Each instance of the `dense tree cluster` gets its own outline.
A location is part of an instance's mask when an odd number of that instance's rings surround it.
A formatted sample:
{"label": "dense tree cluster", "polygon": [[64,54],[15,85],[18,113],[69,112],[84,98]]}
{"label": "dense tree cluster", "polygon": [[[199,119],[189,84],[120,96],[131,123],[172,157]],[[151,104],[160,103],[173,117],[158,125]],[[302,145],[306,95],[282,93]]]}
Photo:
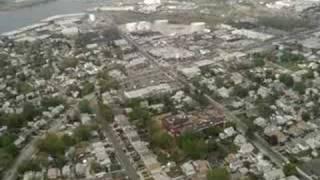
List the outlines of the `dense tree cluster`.
{"label": "dense tree cluster", "polygon": [[93,110],[91,106],[89,101],[87,100],[83,100],[81,101],[80,101],[78,106],[81,113],[83,113],[92,114],[93,112]]}
{"label": "dense tree cluster", "polygon": [[207,180],[229,180],[231,179],[230,174],[226,168],[224,167],[217,167],[215,168],[214,168],[210,170],[209,171],[207,175]]}
{"label": "dense tree cluster", "polygon": [[24,126],[27,122],[32,121],[33,121],[36,116],[40,115],[41,111],[41,109],[31,103],[26,103],[23,107],[23,111],[20,113],[1,114],[0,117],[0,125],[3,125],[8,127],[8,128],[11,132],[15,132],[20,128]]}
{"label": "dense tree cluster", "polygon": [[256,53],[252,55],[253,61],[254,66],[259,67],[263,67],[265,65],[264,56],[258,53]]}
{"label": "dense tree cluster", "polygon": [[100,87],[101,92],[109,91],[109,90],[113,89],[117,89],[119,87],[119,83],[113,78],[109,75],[109,71],[105,69],[105,70],[100,71],[97,75],[98,80],[98,84]]}
{"label": "dense tree cluster", "polygon": [[296,170],[296,165],[292,163],[290,163],[286,164],[283,168],[283,170],[286,176],[288,176],[297,175],[298,173],[297,168]]}
{"label": "dense tree cluster", "polygon": [[194,131],[186,131],[179,136],[178,140],[178,144],[179,146],[186,155],[194,159],[201,159],[206,157],[208,152],[208,146],[205,142],[205,140],[201,134],[193,132]]}
{"label": "dense tree cluster", "polygon": [[18,150],[16,146],[15,147],[14,142],[16,138],[13,134],[9,133],[6,133],[0,137],[0,160],[1,158],[0,165],[0,173],[2,168],[5,168],[11,164],[13,160],[18,154]]}
{"label": "dense tree cluster", "polygon": [[280,82],[281,82],[287,86],[288,87],[293,87],[294,83],[294,80],[292,76],[288,74],[281,74],[279,78]]}
{"label": "dense tree cluster", "polygon": [[46,136],[38,141],[37,144],[37,148],[39,149],[39,153],[43,153],[48,155],[53,158],[54,158],[54,164],[59,167],[63,166],[65,162],[65,154],[70,147],[80,143],[84,141],[88,141],[90,139],[92,130],[96,127],[92,125],[81,125],[75,129],[72,135],[64,134],[50,133],[46,134]]}

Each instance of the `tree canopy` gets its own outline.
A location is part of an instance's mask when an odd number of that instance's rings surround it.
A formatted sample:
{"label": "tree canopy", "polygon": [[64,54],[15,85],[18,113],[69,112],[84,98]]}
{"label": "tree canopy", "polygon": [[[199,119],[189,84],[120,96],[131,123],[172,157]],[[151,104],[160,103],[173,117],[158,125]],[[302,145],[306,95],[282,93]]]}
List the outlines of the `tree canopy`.
{"label": "tree canopy", "polygon": [[297,173],[296,165],[291,163],[286,164],[283,168],[283,170],[286,176],[288,176],[297,175],[298,171]]}
{"label": "tree canopy", "polygon": [[82,100],[79,104],[78,106],[81,113],[86,113],[91,114],[93,113],[93,109],[91,108],[90,103],[88,100]]}
{"label": "tree canopy", "polygon": [[185,154],[189,156],[193,159],[205,158],[207,156],[208,152],[208,146],[205,142],[204,138],[199,134],[192,131],[186,131],[180,135],[178,140],[180,148],[182,149]]}
{"label": "tree canopy", "polygon": [[288,87],[293,87],[294,83],[294,80],[292,76],[288,74],[281,74],[279,78],[280,82],[281,82],[287,86]]}
{"label": "tree canopy", "polygon": [[207,180],[230,180],[230,174],[226,168],[224,167],[219,167],[209,170],[209,171],[207,175]]}

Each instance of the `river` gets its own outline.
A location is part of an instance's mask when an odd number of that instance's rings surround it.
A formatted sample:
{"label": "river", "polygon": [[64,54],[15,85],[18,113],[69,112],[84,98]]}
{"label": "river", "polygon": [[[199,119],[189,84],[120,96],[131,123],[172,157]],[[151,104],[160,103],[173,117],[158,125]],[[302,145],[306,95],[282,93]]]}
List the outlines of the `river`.
{"label": "river", "polygon": [[38,22],[43,19],[47,17],[59,14],[63,14],[72,13],[82,12],[85,10],[102,4],[105,5],[111,2],[111,0],[56,0],[45,3],[37,4],[35,5],[17,9],[5,11],[0,11],[0,33],[6,32]]}

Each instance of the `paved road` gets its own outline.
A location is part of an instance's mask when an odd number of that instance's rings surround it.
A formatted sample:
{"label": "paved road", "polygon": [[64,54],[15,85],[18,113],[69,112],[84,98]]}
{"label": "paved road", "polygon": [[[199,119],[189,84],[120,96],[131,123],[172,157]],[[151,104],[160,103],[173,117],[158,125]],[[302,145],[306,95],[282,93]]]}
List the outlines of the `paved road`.
{"label": "paved road", "polygon": [[[9,170],[6,171],[3,177],[4,180],[15,180],[17,177],[17,171],[19,166],[24,162],[28,160],[35,154],[37,150],[35,147],[36,144],[38,140],[40,140],[43,136],[43,135],[41,136],[35,136],[20,152],[14,163]],[[64,123],[60,120],[62,119],[60,119],[51,123],[51,128],[47,131],[54,131],[58,129]]]}
{"label": "paved road", "polygon": [[[15,180],[17,177],[17,170],[18,168],[23,162],[28,160],[36,153],[37,149],[35,148],[36,142],[44,136],[45,135],[41,135],[37,136],[31,137],[32,139],[20,152],[18,156],[13,164],[5,173],[3,177],[4,180]],[[49,132],[56,131],[66,122],[63,122],[60,118],[56,118],[53,122],[50,123],[50,128],[46,131]],[[93,98],[94,97],[94,93],[87,95],[86,96],[82,98],[85,99],[89,100]],[[78,106],[78,103],[76,103],[72,108],[71,106],[69,110],[73,108],[74,107]]]}
{"label": "paved road", "polygon": [[34,144],[36,143],[39,138],[34,138],[24,149],[19,155],[16,159],[14,163],[10,169],[6,171],[3,177],[4,180],[15,180],[17,176],[17,169],[21,163],[22,165],[22,163],[27,160],[35,153],[36,149],[34,148]]}
{"label": "paved road", "polygon": [[138,180],[140,179],[136,171],[130,161],[129,157],[123,152],[124,147],[119,140],[115,132],[110,125],[105,119],[102,114],[101,111],[100,107],[97,107],[97,120],[99,121],[103,128],[105,134],[109,140],[112,144],[115,149],[116,156],[117,156],[120,162],[120,163],[125,170],[125,171],[130,179],[134,180]]}
{"label": "paved road", "polygon": [[[171,71],[169,68],[163,67],[158,64],[158,60],[152,56],[140,46],[135,42],[130,37],[123,33],[120,33],[122,37],[134,46],[149,62],[157,67],[166,74],[169,78],[174,79],[189,87],[193,90],[198,89],[193,84],[189,82],[185,79],[180,76],[175,72]],[[272,149],[270,145],[257,133],[250,140],[259,150],[263,154],[270,158],[270,160],[274,163],[279,167],[283,167],[284,164],[288,163],[288,160],[282,155],[278,152]],[[237,129],[244,135],[249,127],[244,123],[223,105],[211,98],[209,95],[205,94],[205,97],[214,105],[223,109],[225,113],[226,118],[236,123]],[[285,40],[289,40],[290,38],[297,37],[297,35],[292,35],[279,39],[274,39],[271,41],[265,42],[259,47],[265,47],[267,48],[271,46],[273,42],[280,42]],[[306,179],[311,180],[309,176],[302,171],[299,167],[298,170],[302,176]],[[305,32],[301,32],[299,37],[307,34],[311,34],[319,30],[312,30]],[[247,47],[247,51],[260,46],[255,46],[248,48]],[[269,65],[275,66],[277,65],[269,61]]]}

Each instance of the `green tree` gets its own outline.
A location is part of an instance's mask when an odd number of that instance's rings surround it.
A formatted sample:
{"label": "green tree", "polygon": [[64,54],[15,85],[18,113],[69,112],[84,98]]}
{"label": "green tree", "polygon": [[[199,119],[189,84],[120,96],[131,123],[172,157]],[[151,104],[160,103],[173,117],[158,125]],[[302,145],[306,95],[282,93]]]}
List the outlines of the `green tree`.
{"label": "green tree", "polygon": [[111,122],[113,119],[114,115],[112,109],[107,105],[103,104],[99,104],[101,113],[106,121]]}
{"label": "green tree", "polygon": [[151,113],[145,108],[140,107],[136,107],[132,109],[134,110],[128,114],[130,122],[131,121],[138,120],[141,124],[142,126],[146,127],[150,121],[151,119]]}
{"label": "green tree", "polygon": [[26,103],[23,108],[22,116],[28,121],[32,121],[36,116],[40,115],[41,112],[40,111],[36,106],[31,103]]}
{"label": "green tree", "polygon": [[14,142],[16,138],[16,136],[10,133],[6,133],[1,136],[0,137],[0,148],[2,148],[8,146]]}
{"label": "green tree", "polygon": [[17,90],[19,94],[26,94],[32,91],[33,91],[33,87],[28,83],[23,81],[19,81],[16,86]]}
{"label": "green tree", "polygon": [[81,113],[85,113],[92,114],[93,112],[92,107],[91,109],[90,102],[87,100],[82,100],[79,104],[78,106]]}
{"label": "green tree", "polygon": [[287,87],[293,87],[294,83],[293,77],[291,75],[287,74],[281,74],[279,78],[280,82],[284,83]]}
{"label": "green tree", "polygon": [[72,146],[76,144],[76,139],[74,137],[67,134],[64,134],[62,137],[62,139],[63,143],[67,146]]}
{"label": "green tree", "polygon": [[5,125],[7,125],[9,129],[14,130],[21,128],[25,123],[22,116],[20,115],[22,114],[18,114],[14,113],[15,114],[7,114],[2,117],[2,121],[3,121]]}
{"label": "green tree", "polygon": [[298,171],[297,173],[296,165],[291,163],[286,164],[283,168],[283,170],[286,176],[288,176],[297,175]]}
{"label": "green tree", "polygon": [[74,58],[67,58],[69,59],[65,59],[64,62],[63,60],[60,66],[62,69],[63,70],[69,68],[74,68],[78,65],[79,61],[78,59]]}
{"label": "green tree", "polygon": [[86,81],[85,81],[82,86],[84,87],[81,89],[81,96],[85,96],[93,92],[95,88],[94,84],[90,82]]}
{"label": "green tree", "polygon": [[304,94],[306,89],[306,85],[302,82],[296,82],[295,84],[294,82],[293,90],[297,91],[299,94]]}
{"label": "green tree", "polygon": [[241,86],[235,86],[233,89],[233,95],[236,96],[241,97],[239,98],[244,98],[248,95],[249,91],[248,89]]}
{"label": "green tree", "polygon": [[305,121],[309,121],[311,118],[310,114],[308,113],[310,112],[304,111],[303,111],[301,115],[302,119]]}
{"label": "green tree", "polygon": [[54,73],[54,69],[51,67],[47,67],[42,69],[41,69],[39,73],[39,76],[44,79],[47,80],[49,80],[52,76]]}
{"label": "green tree", "polygon": [[180,136],[178,140],[180,148],[182,149],[185,154],[193,159],[205,158],[207,156],[208,152],[208,146],[202,136],[194,132],[191,131],[187,131],[180,135]]}
{"label": "green tree", "polygon": [[220,133],[223,131],[221,127],[217,126],[212,126],[210,127],[205,130],[204,129],[204,133],[208,136],[210,136],[217,137],[219,134]]}
{"label": "green tree", "polygon": [[303,78],[306,79],[313,79],[314,78],[314,74],[313,70],[309,69],[311,70],[307,70],[309,71],[305,74],[303,74]]}
{"label": "green tree", "polygon": [[0,169],[5,169],[10,166],[14,159],[14,157],[10,154],[0,149],[0,160],[1,158],[0,165]]}
{"label": "green tree", "polygon": [[59,97],[44,97],[46,98],[42,98],[41,103],[41,104],[44,109],[48,109],[50,107],[55,107],[60,105],[64,105],[65,104],[65,100],[63,98]]}
{"label": "green tree", "polygon": [[264,57],[260,54],[257,53],[253,55],[253,60],[254,66],[259,67],[263,67],[265,64]]}
{"label": "green tree", "polygon": [[259,103],[257,106],[257,109],[260,115],[266,118],[270,116],[274,111],[271,109],[269,105],[263,103]]}
{"label": "green tree", "polygon": [[193,94],[193,99],[194,99],[198,102],[199,102],[200,105],[204,107],[209,105],[210,103],[207,97],[204,96],[206,95],[202,92],[197,92]]}
{"label": "green tree", "polygon": [[300,62],[306,59],[305,58],[303,55],[299,54],[294,54],[290,52],[286,51],[285,50],[280,58],[281,61],[286,62]]}
{"label": "green tree", "polygon": [[219,167],[209,170],[208,174],[207,175],[207,180],[230,180],[231,178],[230,179],[230,174],[226,168],[224,167]]}
{"label": "green tree", "polygon": [[74,136],[79,140],[77,141],[88,141],[90,139],[91,135],[92,128],[90,126],[84,125],[80,125],[80,126],[76,128],[74,132]]}
{"label": "green tree", "polygon": [[211,152],[218,150],[219,147],[217,142],[213,140],[209,140],[208,143],[208,151]]}
{"label": "green tree", "polygon": [[44,152],[49,154],[53,156],[53,157],[57,157],[60,155],[64,155],[66,148],[65,144],[64,143],[60,137],[56,134],[52,133],[48,133],[43,139],[39,140],[39,141],[37,144],[37,148],[38,148],[40,152]]}
{"label": "green tree", "polygon": [[97,74],[98,82],[99,85],[102,92],[108,91],[112,89],[117,89],[119,86],[118,82],[109,75],[109,71],[107,70],[103,70],[101,71]]}
{"label": "green tree", "polygon": [[153,133],[154,132],[150,132],[152,133],[151,137],[151,142],[156,145],[156,146],[161,148],[163,149],[167,149],[171,147],[173,142],[173,140],[172,136],[171,136],[166,132],[160,130],[158,131]]}
{"label": "green tree", "polygon": [[98,173],[102,171],[103,170],[103,166],[102,168],[101,165],[98,163],[94,161],[91,161],[90,166],[91,164],[90,168],[91,167],[90,171],[94,173]]}
{"label": "green tree", "polygon": [[41,168],[39,162],[38,162],[35,160],[29,160],[22,162],[20,166],[18,168],[18,173],[20,174],[24,174],[25,172],[32,171],[41,171]]}

